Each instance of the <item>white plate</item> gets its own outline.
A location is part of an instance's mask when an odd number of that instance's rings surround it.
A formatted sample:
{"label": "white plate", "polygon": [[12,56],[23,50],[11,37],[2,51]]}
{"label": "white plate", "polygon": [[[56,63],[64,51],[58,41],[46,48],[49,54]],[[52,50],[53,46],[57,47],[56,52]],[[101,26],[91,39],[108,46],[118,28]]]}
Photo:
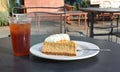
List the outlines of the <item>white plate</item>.
{"label": "white plate", "polygon": [[[49,59],[56,60],[73,60],[84,59],[92,57],[98,54],[100,52],[98,51],[84,50],[77,51],[77,56],[65,56],[51,55],[47,55],[42,53],[41,51],[42,45],[44,43],[39,43],[34,45],[30,48],[30,52],[34,55],[38,57]],[[77,43],[78,47],[77,46],[78,49],[85,48],[94,49],[98,49],[100,48],[96,45],[88,42],[80,41],[73,41]]]}

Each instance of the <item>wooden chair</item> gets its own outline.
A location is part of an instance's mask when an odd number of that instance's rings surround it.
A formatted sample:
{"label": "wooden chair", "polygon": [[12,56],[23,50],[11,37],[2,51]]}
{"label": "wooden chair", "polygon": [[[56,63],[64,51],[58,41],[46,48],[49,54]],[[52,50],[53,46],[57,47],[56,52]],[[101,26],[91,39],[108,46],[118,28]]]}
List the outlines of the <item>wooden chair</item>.
{"label": "wooden chair", "polygon": [[[78,11],[74,11],[70,13],[69,12],[70,16],[79,16],[77,18],[73,18],[74,19],[77,19],[78,21],[78,26],[81,26],[81,22],[83,19],[84,25],[84,31],[87,27],[87,18],[88,20],[87,14],[89,13],[86,12]],[[71,18],[70,20],[72,20],[72,18]]]}
{"label": "wooden chair", "polygon": [[[78,11],[74,11],[73,9],[74,7],[68,4],[65,4],[66,11],[68,11],[69,12],[70,10],[70,13],[66,13],[66,16],[67,24],[71,25],[71,20],[72,20],[71,16],[78,16],[77,21],[78,19],[78,26],[82,25],[79,23],[81,23],[81,19],[84,20],[84,29],[88,28],[87,27],[87,14],[89,13],[85,12],[80,11],[82,12]],[[72,11],[73,11],[73,12],[72,13]]]}
{"label": "wooden chair", "polygon": [[[42,15],[39,13],[44,13],[45,14],[46,13],[51,13],[51,15],[49,14],[49,18],[51,16],[51,19],[53,15],[52,14],[56,15],[54,14],[61,14],[59,15],[64,14],[65,14],[64,0],[24,0],[24,6],[26,9],[26,11],[24,12],[29,13],[33,13],[35,14],[31,16],[37,17],[36,18],[37,23],[37,27],[39,27],[38,29],[40,29],[40,23],[39,24],[40,20],[40,17],[38,16]],[[61,28],[64,27],[65,29],[65,23],[63,27],[62,25]],[[65,21],[64,24],[66,21],[65,19]],[[41,19],[43,19],[42,17]],[[62,32],[62,29],[61,30]]]}

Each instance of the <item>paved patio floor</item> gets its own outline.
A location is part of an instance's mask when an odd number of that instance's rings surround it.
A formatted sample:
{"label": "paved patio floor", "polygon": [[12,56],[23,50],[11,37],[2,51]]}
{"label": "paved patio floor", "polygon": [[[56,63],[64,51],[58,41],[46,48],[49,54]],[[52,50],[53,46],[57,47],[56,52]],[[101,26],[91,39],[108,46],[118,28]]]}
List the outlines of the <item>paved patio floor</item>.
{"label": "paved patio floor", "polygon": [[[61,32],[60,31],[60,25],[55,23],[49,24],[51,23],[47,23],[45,24],[41,24],[40,27],[38,25],[34,24],[32,24],[31,31],[32,36],[34,33],[34,35],[37,34],[53,34]],[[72,25],[67,25],[68,29],[70,32],[66,32],[70,35],[74,36],[84,36],[82,35],[81,35],[81,31],[84,35],[85,36],[87,36],[87,29],[83,29],[83,27],[84,23],[82,21],[81,26],[77,26],[77,22],[75,20],[74,22],[73,20]],[[2,26],[4,27],[0,27],[0,38],[7,37],[8,37],[9,33],[10,35],[9,27],[7,26]],[[107,40],[108,40],[108,36],[95,36],[94,38],[98,39]],[[94,32],[97,33],[104,32],[108,32],[108,30],[95,29]],[[115,42],[116,41],[116,37],[114,36],[112,36],[112,41]],[[118,38],[118,42],[116,42],[120,44],[120,38]],[[98,25],[102,25],[102,23],[100,22],[98,22]]]}

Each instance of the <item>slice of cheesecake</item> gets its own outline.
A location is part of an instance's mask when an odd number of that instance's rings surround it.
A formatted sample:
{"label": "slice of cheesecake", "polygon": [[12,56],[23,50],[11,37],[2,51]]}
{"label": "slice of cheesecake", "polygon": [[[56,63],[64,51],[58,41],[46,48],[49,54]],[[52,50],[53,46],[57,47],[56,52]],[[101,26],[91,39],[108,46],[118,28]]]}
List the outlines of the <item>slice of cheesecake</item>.
{"label": "slice of cheesecake", "polygon": [[42,53],[54,55],[58,55],[71,56],[76,56],[76,46],[77,46],[75,42],[71,41],[68,34],[55,34],[53,35],[52,35],[46,38],[43,44],[42,49]]}

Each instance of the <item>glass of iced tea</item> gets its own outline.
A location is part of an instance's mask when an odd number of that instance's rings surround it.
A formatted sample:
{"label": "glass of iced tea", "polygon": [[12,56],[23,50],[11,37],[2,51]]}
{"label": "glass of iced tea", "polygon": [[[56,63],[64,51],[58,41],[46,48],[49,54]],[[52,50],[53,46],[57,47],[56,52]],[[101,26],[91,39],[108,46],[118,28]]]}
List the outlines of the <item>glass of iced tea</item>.
{"label": "glass of iced tea", "polygon": [[29,55],[30,41],[30,35],[31,23],[31,19],[29,18],[19,18],[19,19],[15,17],[10,17],[9,20],[10,33],[12,44],[13,50],[13,54],[16,56],[22,56]]}

